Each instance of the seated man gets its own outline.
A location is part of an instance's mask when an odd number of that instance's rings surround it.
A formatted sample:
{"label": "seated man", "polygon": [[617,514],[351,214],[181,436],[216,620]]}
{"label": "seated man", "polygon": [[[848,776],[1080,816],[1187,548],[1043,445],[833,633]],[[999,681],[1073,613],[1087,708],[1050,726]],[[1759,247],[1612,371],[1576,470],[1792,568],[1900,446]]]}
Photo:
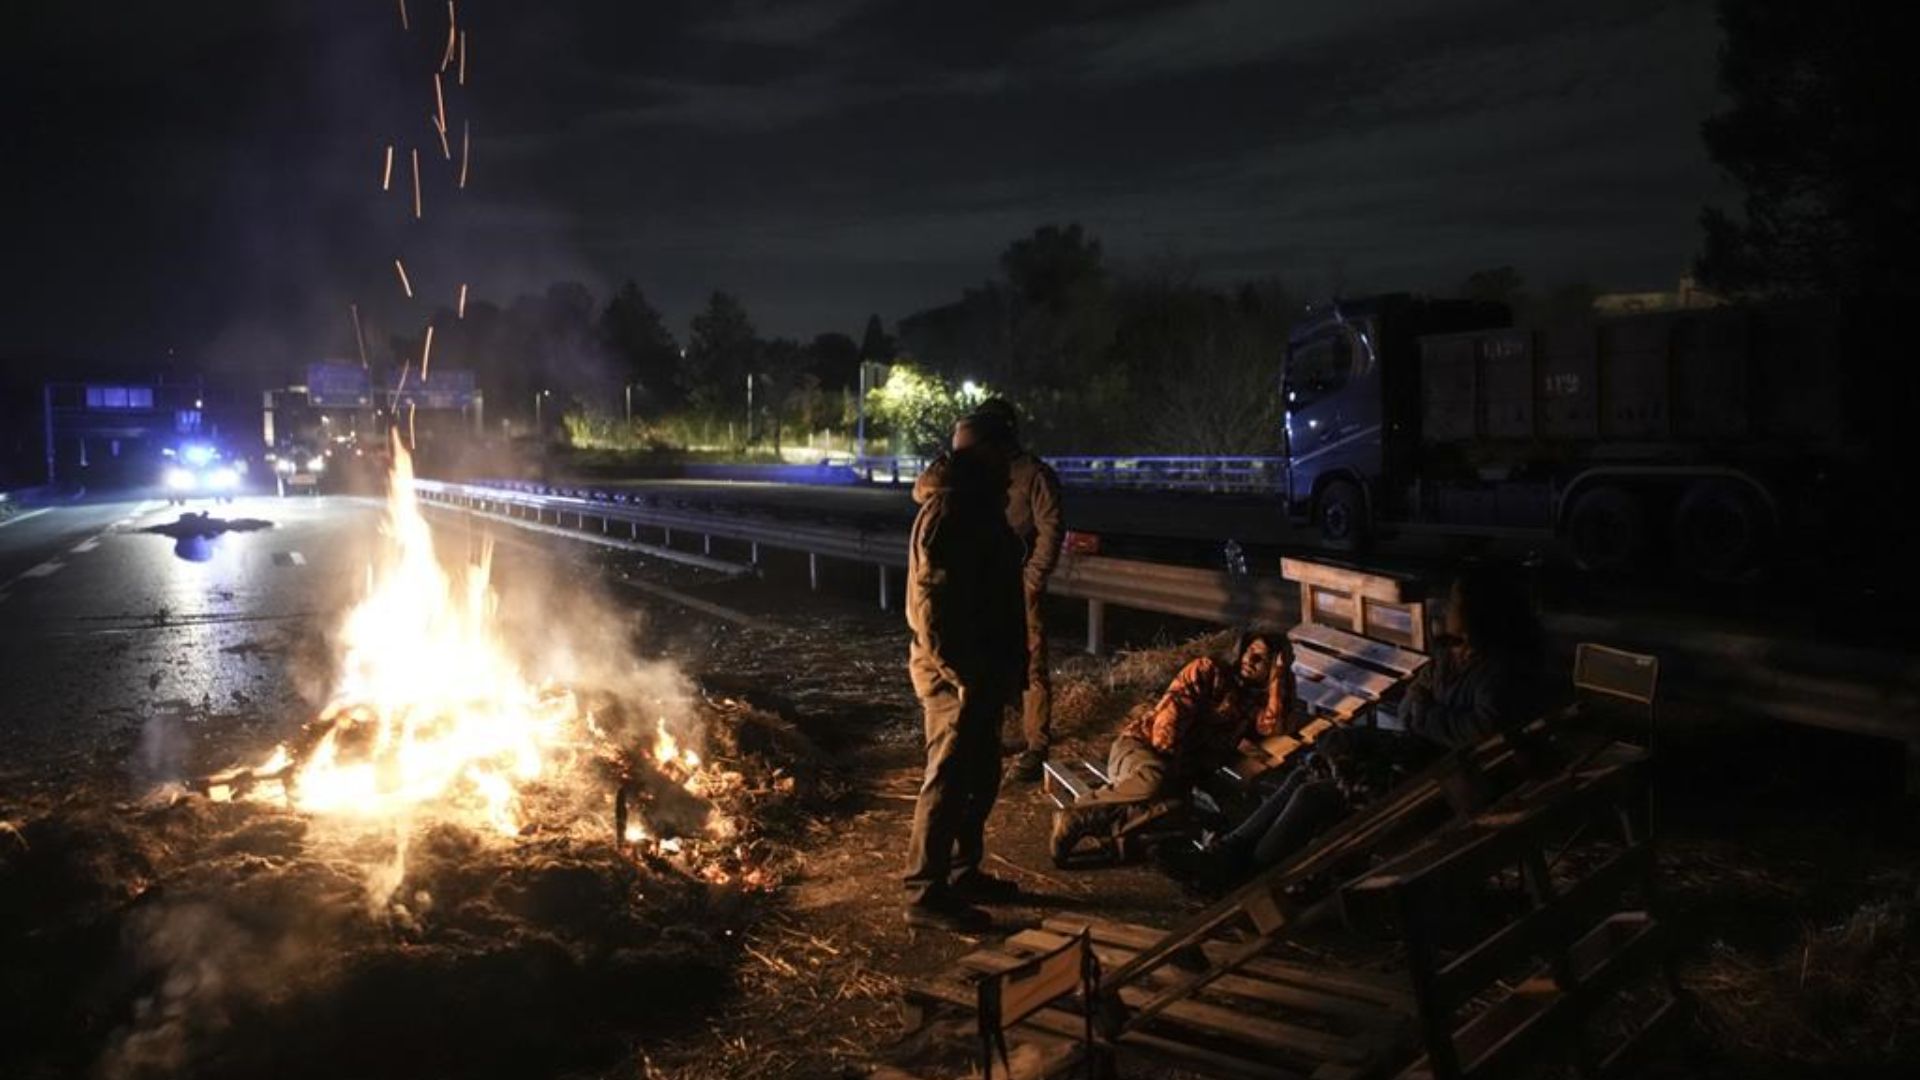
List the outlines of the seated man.
{"label": "seated man", "polygon": [[1540,666],[1540,632],[1523,594],[1506,579],[1486,570],[1460,574],[1450,589],[1441,650],[1408,689],[1403,709],[1405,736],[1370,728],[1342,728],[1321,737],[1309,759],[1296,766],[1255,812],[1233,830],[1217,839],[1185,867],[1204,883],[1224,888],[1288,857],[1350,811],[1393,784],[1397,777],[1448,752],[1471,747],[1495,734],[1513,731],[1539,714],[1535,688]]}
{"label": "seated man", "polygon": [[1132,717],[1110,747],[1106,785],[1055,814],[1049,849],[1056,863],[1063,862],[1082,838],[1114,829],[1132,810],[1166,795],[1183,796],[1205,772],[1231,759],[1243,741],[1286,733],[1288,712],[1294,693],[1290,646],[1283,636],[1250,632],[1239,635],[1230,658],[1201,657],[1183,667],[1153,708]]}

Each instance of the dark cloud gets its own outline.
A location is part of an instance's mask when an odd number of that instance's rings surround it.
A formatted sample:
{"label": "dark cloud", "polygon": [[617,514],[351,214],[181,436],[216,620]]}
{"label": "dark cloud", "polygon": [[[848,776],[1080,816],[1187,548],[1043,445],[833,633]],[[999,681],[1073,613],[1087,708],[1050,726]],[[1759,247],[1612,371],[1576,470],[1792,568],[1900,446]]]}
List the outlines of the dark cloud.
{"label": "dark cloud", "polygon": [[0,349],[133,353],[167,346],[289,363],[344,349],[344,305],[357,300],[381,328],[405,332],[425,314],[391,296],[391,257],[404,252],[429,298],[446,297],[459,280],[498,300],[567,276],[603,290],[632,275],[681,327],[709,288],[738,290],[764,330],[802,335],[939,303],[990,273],[1005,242],[1047,220],[1082,220],[1123,261],[1176,252],[1213,276],[1278,275],[1310,285],[1333,273],[1373,287],[1445,287],[1476,266],[1513,262],[1543,284],[1585,276],[1603,285],[1648,286],[1673,279],[1696,246],[1695,209],[1716,190],[1696,129],[1714,105],[1715,26],[1706,0],[1620,2],[1219,0],[932,5],[872,0],[535,4],[464,0],[474,85],[454,105],[475,127],[473,186],[462,194],[435,160],[426,223],[409,223],[400,199],[377,192],[378,153],[388,139],[440,156],[429,126],[431,51],[445,14],[412,0],[417,41],[403,39],[388,6],[280,2],[180,7],[137,3],[38,6],[25,12],[0,87],[30,115],[0,134],[23,215],[0,284],[26,315],[0,332]]}

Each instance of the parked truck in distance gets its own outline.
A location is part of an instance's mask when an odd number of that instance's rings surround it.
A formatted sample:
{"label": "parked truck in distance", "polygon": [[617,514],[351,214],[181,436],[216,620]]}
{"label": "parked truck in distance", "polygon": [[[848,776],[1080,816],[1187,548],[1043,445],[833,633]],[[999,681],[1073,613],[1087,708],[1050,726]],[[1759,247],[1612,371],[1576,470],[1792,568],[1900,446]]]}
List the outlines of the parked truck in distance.
{"label": "parked truck in distance", "polygon": [[1767,566],[1781,538],[1791,531],[1825,526],[1819,509],[1850,455],[1837,327],[1809,311],[1780,308],[1720,307],[1594,318],[1548,327],[1513,327],[1504,306],[1395,295],[1329,305],[1300,322],[1291,334],[1282,379],[1289,511],[1317,526],[1324,543],[1335,548],[1362,548],[1380,532],[1431,530],[1465,535],[1554,537],[1588,570],[1627,572],[1659,553],[1694,577],[1722,581],[1746,580]]}

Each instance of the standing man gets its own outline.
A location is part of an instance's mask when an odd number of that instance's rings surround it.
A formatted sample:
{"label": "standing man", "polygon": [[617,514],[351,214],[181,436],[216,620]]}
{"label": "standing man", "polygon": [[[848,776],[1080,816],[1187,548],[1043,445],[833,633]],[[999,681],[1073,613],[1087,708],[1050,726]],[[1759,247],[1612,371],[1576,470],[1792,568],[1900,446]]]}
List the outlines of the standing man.
{"label": "standing man", "polygon": [[1030,783],[1039,780],[1052,738],[1050,669],[1043,606],[1048,580],[1057,564],[1064,534],[1059,478],[1052,468],[1019,444],[1017,411],[1004,397],[985,400],[956,430],[956,448],[962,427],[977,433],[978,438],[1000,444],[1008,461],[1007,524],[1024,545],[1022,573],[1026,623],[1027,679],[1020,705],[1024,749],[1009,772],[1013,779]]}
{"label": "standing man", "polygon": [[999,788],[999,736],[1001,717],[1021,691],[1026,660],[1022,634],[1020,541],[1008,527],[1004,508],[1009,472],[1003,445],[980,437],[983,425],[964,422],[955,429],[954,452],[931,465],[914,490],[920,506],[910,537],[906,613],[911,630],[910,675],[924,711],[926,765],[915,809],[906,876],[908,925],[964,932],[987,928],[991,920],[971,902],[1007,901],[1018,896],[1017,886],[983,872],[984,829]]}

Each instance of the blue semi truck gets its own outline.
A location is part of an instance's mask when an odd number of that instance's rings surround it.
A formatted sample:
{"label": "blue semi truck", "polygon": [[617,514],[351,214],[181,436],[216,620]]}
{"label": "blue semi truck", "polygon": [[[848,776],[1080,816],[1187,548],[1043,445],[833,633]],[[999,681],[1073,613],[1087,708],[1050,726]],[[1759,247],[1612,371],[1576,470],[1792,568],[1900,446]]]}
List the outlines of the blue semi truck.
{"label": "blue semi truck", "polygon": [[1324,545],[1359,550],[1387,532],[1430,531],[1468,536],[1552,538],[1589,570],[1630,572],[1660,555],[1695,578],[1745,581],[1768,566],[1786,534],[1832,527],[1830,510],[1859,453],[1843,408],[1844,355],[1834,321],[1812,310],[1732,306],[1583,319],[1548,327],[1515,327],[1503,305],[1393,295],[1323,305],[1292,329],[1282,375],[1288,507],[1296,520],[1316,526]]}

